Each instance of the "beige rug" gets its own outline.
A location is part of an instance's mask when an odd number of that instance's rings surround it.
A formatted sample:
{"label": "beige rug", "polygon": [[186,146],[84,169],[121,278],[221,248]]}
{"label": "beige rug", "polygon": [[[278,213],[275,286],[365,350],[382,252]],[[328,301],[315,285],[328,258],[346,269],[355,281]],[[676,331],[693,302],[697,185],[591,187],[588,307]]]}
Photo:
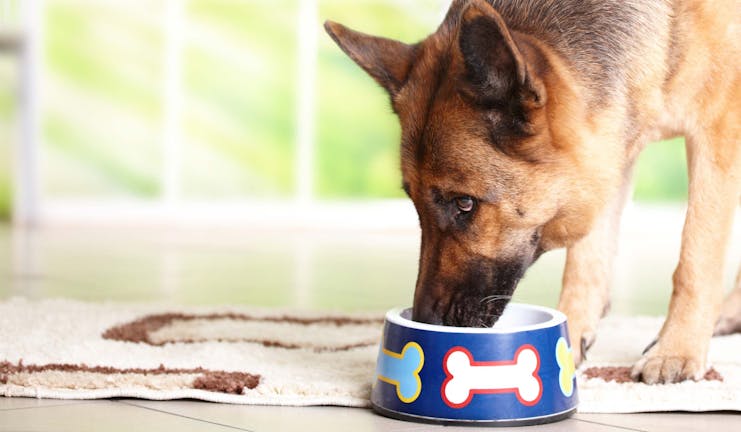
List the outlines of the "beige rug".
{"label": "beige rug", "polygon": [[[88,399],[123,396],[150,399],[192,398],[218,402],[245,404],[367,406],[382,322],[382,314],[339,314],[232,307],[210,308],[110,303],[96,304],[65,300],[32,301],[16,298],[0,303],[0,395],[47,398]],[[599,337],[579,375],[580,412],[609,412],[741,410],[741,334],[713,339],[711,350],[711,361],[716,373],[708,375],[709,380],[668,385],[648,386],[639,383],[607,381],[589,376],[613,376],[619,381],[661,325],[661,318],[612,317],[603,321]]]}

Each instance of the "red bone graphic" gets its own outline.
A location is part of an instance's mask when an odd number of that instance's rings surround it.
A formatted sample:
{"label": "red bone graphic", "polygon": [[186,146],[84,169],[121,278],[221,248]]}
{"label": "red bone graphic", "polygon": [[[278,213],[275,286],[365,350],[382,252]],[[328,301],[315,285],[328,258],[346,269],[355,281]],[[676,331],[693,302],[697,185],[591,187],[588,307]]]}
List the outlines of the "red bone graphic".
{"label": "red bone graphic", "polygon": [[520,347],[514,355],[514,360],[510,361],[475,362],[470,352],[462,347],[455,347],[448,351],[443,361],[443,366],[447,376],[441,388],[441,395],[446,404],[454,408],[462,408],[469,404],[474,394],[508,393],[512,391],[523,405],[530,406],[537,404],[542,395],[542,382],[538,374],[540,363],[539,354],[533,346],[528,344]]}

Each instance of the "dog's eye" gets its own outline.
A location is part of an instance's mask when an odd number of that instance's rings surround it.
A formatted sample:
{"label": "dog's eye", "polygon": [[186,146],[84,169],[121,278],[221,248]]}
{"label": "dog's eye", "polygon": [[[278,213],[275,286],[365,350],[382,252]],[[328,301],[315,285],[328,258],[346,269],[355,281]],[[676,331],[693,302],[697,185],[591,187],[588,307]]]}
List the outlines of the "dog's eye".
{"label": "dog's eye", "polygon": [[459,211],[463,213],[467,213],[473,210],[474,204],[474,199],[469,196],[463,196],[455,198],[455,203]]}

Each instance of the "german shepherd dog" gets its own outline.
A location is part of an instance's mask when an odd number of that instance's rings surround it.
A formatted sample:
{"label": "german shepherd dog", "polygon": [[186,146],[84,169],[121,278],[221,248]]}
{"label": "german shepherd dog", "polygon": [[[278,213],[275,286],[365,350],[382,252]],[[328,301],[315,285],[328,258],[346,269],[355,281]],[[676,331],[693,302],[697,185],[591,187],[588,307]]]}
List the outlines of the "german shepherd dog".
{"label": "german shepherd dog", "polygon": [[414,45],[360,33],[328,20],[324,27],[340,48],[384,88],[401,123],[401,163],[404,188],[416,207],[421,225],[421,254],[413,306],[413,320],[453,326],[490,326],[498,319],[527,268],[545,251],[565,246],[567,255],[559,307],[567,315],[575,359],[580,362],[595,337],[595,328],[609,303],[608,294],[620,215],[631,186],[631,173],[637,156],[649,141],[685,135],[689,178],[689,202],[668,315],[656,341],[633,367],[633,377],[648,383],[666,383],[703,377],[711,335],[741,329],[741,275],[728,301],[722,304],[725,255],[741,190],[741,2],[737,0],[455,0],[436,32]]}

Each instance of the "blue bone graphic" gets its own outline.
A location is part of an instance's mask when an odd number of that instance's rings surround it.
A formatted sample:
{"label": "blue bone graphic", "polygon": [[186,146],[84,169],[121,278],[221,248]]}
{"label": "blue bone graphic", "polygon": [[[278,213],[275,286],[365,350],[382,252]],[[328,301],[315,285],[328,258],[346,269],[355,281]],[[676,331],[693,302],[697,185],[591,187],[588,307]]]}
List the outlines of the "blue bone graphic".
{"label": "blue bone graphic", "polygon": [[392,352],[383,347],[379,353],[377,365],[377,378],[380,380],[395,386],[397,395],[402,402],[406,403],[410,403],[417,399],[421,391],[421,381],[419,375],[424,363],[424,353],[420,345],[415,342],[408,342],[403,348],[400,354]]}

